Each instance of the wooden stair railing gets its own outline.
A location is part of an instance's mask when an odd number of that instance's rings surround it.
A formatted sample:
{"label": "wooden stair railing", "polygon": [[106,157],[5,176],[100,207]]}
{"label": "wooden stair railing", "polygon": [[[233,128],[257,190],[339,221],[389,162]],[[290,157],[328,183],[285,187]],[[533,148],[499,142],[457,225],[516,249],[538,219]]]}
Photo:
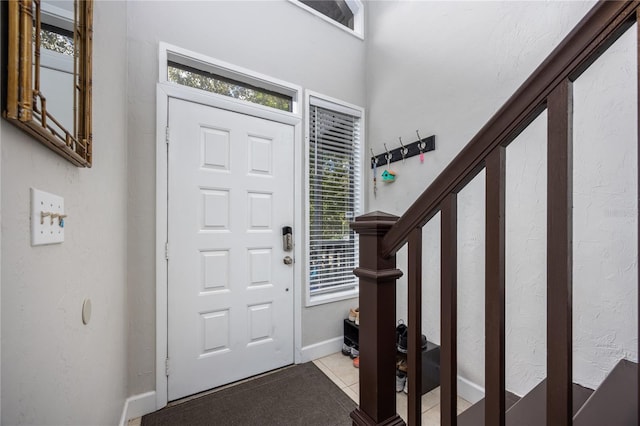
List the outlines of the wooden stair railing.
{"label": "wooden stair railing", "polygon": [[354,425],[401,425],[405,423],[396,413],[394,388],[395,356],[395,282],[403,273],[396,268],[395,253],[408,242],[408,287],[409,311],[408,366],[409,374],[408,421],[410,425],[421,425],[421,329],[421,300],[422,228],[437,212],[441,214],[441,425],[456,426],[457,374],[456,322],[457,318],[457,195],[482,169],[486,169],[485,348],[485,425],[505,426],[505,148],[546,108],[548,117],[547,260],[547,425],[563,426],[572,424],[572,95],[572,82],[629,28],[638,21],[640,1],[600,1],[593,8],[400,218],[378,212],[358,217],[351,227],[360,234],[360,267],[353,272],[360,278],[360,405],[351,415]]}

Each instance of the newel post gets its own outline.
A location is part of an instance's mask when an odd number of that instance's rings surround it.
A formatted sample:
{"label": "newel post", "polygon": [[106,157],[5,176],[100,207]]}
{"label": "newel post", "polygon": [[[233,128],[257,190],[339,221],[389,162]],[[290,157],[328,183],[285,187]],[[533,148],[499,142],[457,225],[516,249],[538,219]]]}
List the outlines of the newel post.
{"label": "newel post", "polygon": [[386,258],[382,256],[382,238],[397,221],[398,217],[380,212],[374,212],[359,217],[350,225],[359,236],[359,267],[354,270],[354,274],[359,278],[360,288],[359,303],[360,315],[359,338],[360,368],[360,406],[350,414],[355,426],[392,426],[405,424],[396,411],[395,375],[396,345],[395,327],[396,319],[396,280],[403,275],[396,267],[396,255]]}

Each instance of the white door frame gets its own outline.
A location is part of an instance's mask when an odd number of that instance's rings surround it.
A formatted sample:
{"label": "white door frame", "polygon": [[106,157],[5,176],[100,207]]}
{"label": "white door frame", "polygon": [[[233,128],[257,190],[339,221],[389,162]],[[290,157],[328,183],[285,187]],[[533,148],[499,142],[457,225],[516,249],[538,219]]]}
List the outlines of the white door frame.
{"label": "white door frame", "polygon": [[166,406],[168,401],[168,382],[166,374],[166,363],[168,347],[168,281],[166,251],[168,217],[168,146],[166,140],[166,129],[168,125],[168,106],[169,98],[175,98],[270,120],[290,125],[294,127],[294,240],[294,297],[294,362],[300,364],[302,339],[301,327],[302,303],[303,237],[303,204],[302,187],[304,181],[302,177],[303,157],[302,115],[298,112],[294,113],[281,111],[218,95],[164,81],[157,84],[156,151],[156,324],[156,410]]}

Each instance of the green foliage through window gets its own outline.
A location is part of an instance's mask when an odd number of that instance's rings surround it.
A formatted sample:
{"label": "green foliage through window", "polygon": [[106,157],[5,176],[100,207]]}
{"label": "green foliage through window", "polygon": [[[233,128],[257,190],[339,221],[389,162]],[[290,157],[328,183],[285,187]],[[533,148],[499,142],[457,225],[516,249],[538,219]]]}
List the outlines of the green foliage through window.
{"label": "green foliage through window", "polygon": [[40,31],[40,46],[45,49],[60,53],[65,55],[74,56],[74,45],[73,34],[69,35],[57,30],[48,29],[43,26]]}
{"label": "green foliage through window", "polygon": [[356,288],[357,280],[352,272],[358,261],[357,236],[349,226],[359,212],[360,184],[360,118],[312,105],[310,109],[309,168],[309,273],[310,292],[312,295]]}
{"label": "green foliage through window", "polygon": [[270,107],[285,111],[292,111],[292,98],[287,96],[256,87],[209,73],[178,64],[174,63],[169,63],[168,70],[168,77],[169,81],[186,86],[195,88]]}

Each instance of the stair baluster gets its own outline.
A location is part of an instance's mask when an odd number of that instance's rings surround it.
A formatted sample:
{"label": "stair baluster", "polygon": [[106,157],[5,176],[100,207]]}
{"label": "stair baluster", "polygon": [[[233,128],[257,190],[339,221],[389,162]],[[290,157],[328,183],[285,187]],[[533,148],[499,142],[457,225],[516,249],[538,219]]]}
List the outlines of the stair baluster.
{"label": "stair baluster", "polygon": [[505,420],[505,242],[505,179],[506,149],[499,144],[486,159],[486,206],[485,293],[485,404],[485,425],[505,426]]}
{"label": "stair baluster", "polygon": [[572,195],[573,191],[572,178],[572,83],[567,78],[548,97],[548,133],[547,224],[547,406],[547,424],[561,426],[571,424],[572,414],[572,254]]}
{"label": "stair baluster", "polygon": [[441,350],[440,360],[441,364],[441,426],[457,426],[457,420],[457,194],[451,192],[445,199],[441,206]]}
{"label": "stair baluster", "polygon": [[410,234],[408,241],[408,335],[408,409],[408,421],[410,425],[420,425],[422,409],[421,399],[422,391],[422,318],[422,227],[414,229]]}

